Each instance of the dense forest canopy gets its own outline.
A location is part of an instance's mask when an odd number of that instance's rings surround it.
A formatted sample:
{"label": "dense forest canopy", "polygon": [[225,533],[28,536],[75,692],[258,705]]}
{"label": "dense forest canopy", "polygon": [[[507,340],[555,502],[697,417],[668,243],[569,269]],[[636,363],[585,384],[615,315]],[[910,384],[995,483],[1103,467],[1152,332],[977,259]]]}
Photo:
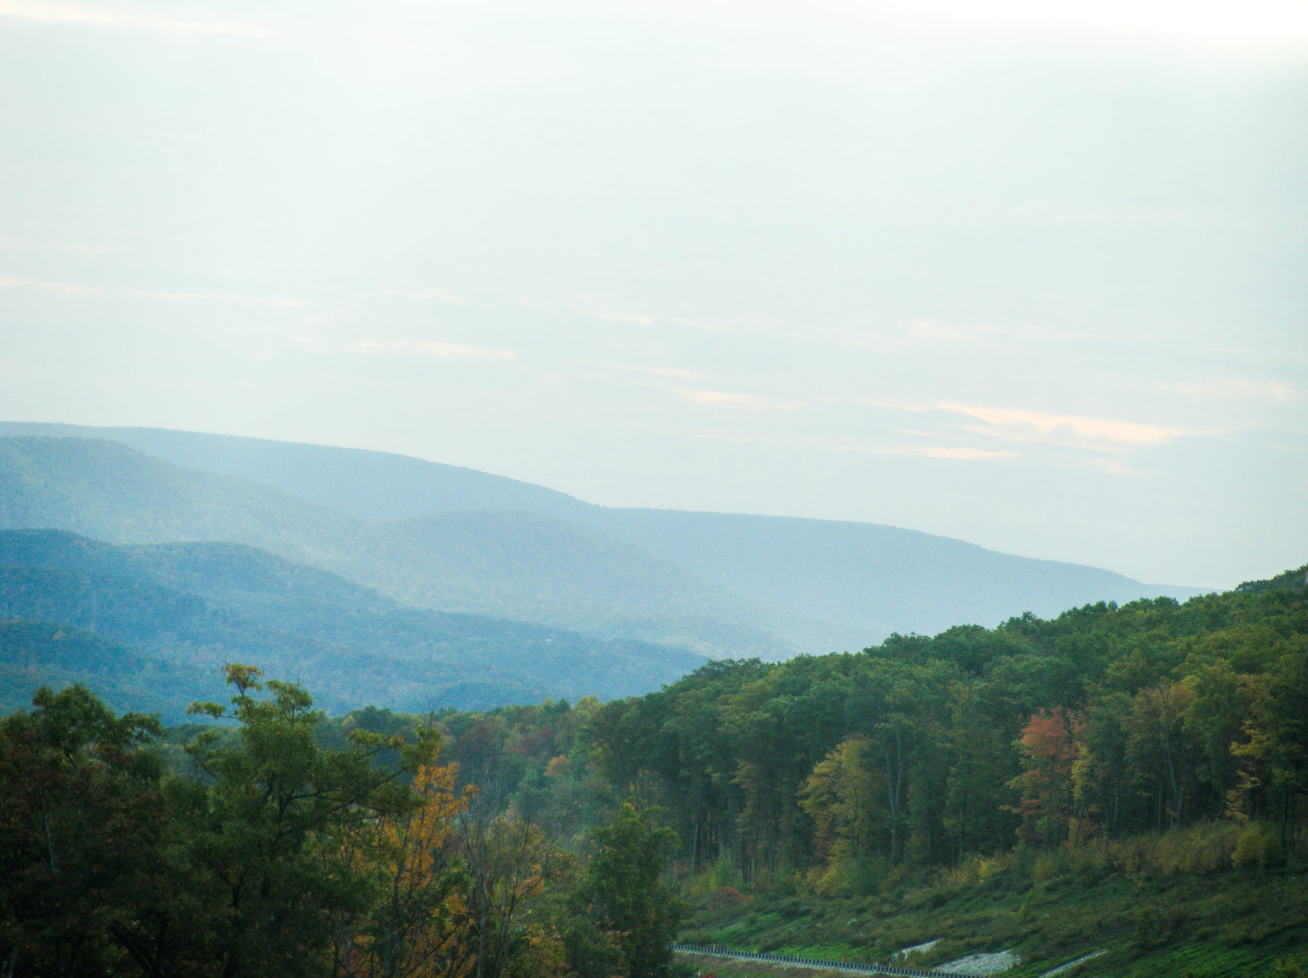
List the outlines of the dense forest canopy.
{"label": "dense forest canopy", "polygon": [[454,766],[440,759],[440,735],[431,727],[400,721],[413,736],[373,729],[393,718],[373,712],[331,728],[299,686],[261,677],[252,666],[231,665],[226,674],[235,691],[229,705],[197,703],[194,712],[235,726],[206,725],[184,733],[185,749],[160,752],[158,721],[133,714],[117,717],[82,687],[37,693],[33,710],[15,713],[0,724],[0,876],[0,973],[10,976],[331,976],[359,978],[418,976],[665,974],[680,910],[661,873],[676,836],[656,823],[657,813],[624,804],[588,835],[585,863],[515,812],[474,807],[475,790],[457,786]]}
{"label": "dense forest canopy", "polygon": [[[689,872],[725,858],[753,885],[796,873],[816,873],[821,886],[840,891],[877,867],[951,865],[970,855],[1029,845],[1085,844],[1217,820],[1275,830],[1261,845],[1288,854],[1300,839],[1308,763],[1308,598],[1302,569],[1226,593],[1179,603],[1168,598],[1082,607],[1048,621],[1025,615],[994,629],[960,626],[933,637],[897,636],[859,653],[797,658],[777,665],[750,660],[713,662],[658,693],[604,704],[554,705],[445,717],[452,758],[523,805],[561,815],[572,810],[572,781],[556,776],[563,762],[583,755],[609,792],[664,805],[679,832]],[[565,754],[580,736],[583,754]]]}

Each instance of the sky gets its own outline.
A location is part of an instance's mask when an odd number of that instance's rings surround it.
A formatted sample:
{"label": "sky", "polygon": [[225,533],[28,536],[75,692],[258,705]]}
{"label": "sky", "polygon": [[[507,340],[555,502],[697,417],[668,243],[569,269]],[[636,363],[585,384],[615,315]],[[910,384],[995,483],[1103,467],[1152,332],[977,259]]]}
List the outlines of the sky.
{"label": "sky", "polygon": [[1151,582],[1224,588],[1308,562],[1308,7],[1301,0],[1224,2],[994,0],[435,2],[324,0],[0,0],[0,419],[181,428],[393,451],[538,482],[599,504],[760,513],[885,523],[961,538],[999,551],[1103,566]]}

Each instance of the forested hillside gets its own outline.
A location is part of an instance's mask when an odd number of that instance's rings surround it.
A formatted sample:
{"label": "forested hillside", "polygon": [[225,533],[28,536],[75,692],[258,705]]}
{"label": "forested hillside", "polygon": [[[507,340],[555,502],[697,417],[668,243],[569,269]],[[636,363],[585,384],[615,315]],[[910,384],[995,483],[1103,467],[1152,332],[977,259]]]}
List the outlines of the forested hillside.
{"label": "forested hillside", "polygon": [[[598,706],[585,727],[594,760],[610,787],[667,805],[693,870],[725,858],[751,883],[798,872],[827,893],[852,891],[890,866],[950,866],[973,854],[1008,850],[1015,844],[1074,846],[1223,819],[1275,827],[1266,843],[1282,851],[1296,844],[1308,772],[1308,592],[1300,569],[1232,592],[1179,603],[1168,599],[1082,607],[1050,620],[1022,616],[992,630],[961,626],[934,637],[898,636],[860,653],[805,657],[774,665],[748,660],[711,663],[660,692]],[[450,750],[472,769],[482,764],[454,735]]]}
{"label": "forested hillside", "polygon": [[[1244,975],[1308,940],[1303,838],[1308,819],[1308,602],[1305,568],[1181,605],[1169,599],[1085,606],[1048,621],[1025,615],[995,629],[955,628],[933,638],[900,635],[860,653],[799,658],[786,663],[714,662],[658,693],[588,708],[576,747],[558,738],[570,725],[558,710],[447,717],[451,755],[546,824],[575,827],[578,798],[595,796],[596,777],[609,797],[632,795],[663,806],[682,843],[681,865],[700,901],[699,938],[713,942],[828,950],[862,959],[882,959],[909,944],[949,935],[933,962],[965,940],[1026,941],[1025,955],[1055,964],[1104,945],[1113,951],[1105,974]],[[1028,916],[1033,899],[1048,919]]]}

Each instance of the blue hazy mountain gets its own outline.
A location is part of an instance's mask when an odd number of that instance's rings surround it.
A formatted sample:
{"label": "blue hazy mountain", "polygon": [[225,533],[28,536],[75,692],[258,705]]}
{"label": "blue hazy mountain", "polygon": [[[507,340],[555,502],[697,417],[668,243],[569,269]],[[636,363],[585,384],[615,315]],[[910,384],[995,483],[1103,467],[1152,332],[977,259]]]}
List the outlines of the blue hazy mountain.
{"label": "blue hazy mountain", "polygon": [[[1198,589],[1150,586],[1107,570],[1003,554],[954,539],[889,526],[747,515],[602,508],[538,486],[454,467],[384,453],[174,431],[0,423],[0,434],[110,440],[137,449],[134,473],[121,478],[164,486],[154,496],[160,505],[151,528],[150,503],[137,489],[133,512],[107,516],[103,501],[90,498],[80,512],[67,507],[49,524],[32,523],[33,516],[7,517],[9,525],[56,525],[112,540],[226,539],[244,542],[353,578],[408,603],[445,610],[498,615],[601,634],[688,646],[710,655],[778,655],[867,646],[892,631],[932,633],[959,623],[992,624],[1027,611],[1048,616],[1079,604],[1163,595],[1186,598]],[[177,517],[177,504],[203,495],[196,478],[205,475],[223,480],[222,505],[210,498],[206,512]],[[264,492],[258,507],[247,497]]]}
{"label": "blue hazy mountain", "polygon": [[0,531],[0,672],[6,680],[0,708],[21,706],[39,684],[82,681],[123,708],[175,710],[193,698],[221,698],[221,666],[230,660],[257,664],[273,675],[304,682],[326,707],[340,712],[368,702],[421,712],[444,707],[477,708],[593,694],[608,698],[653,690],[706,661],[690,651],[627,640],[609,640],[527,623],[408,607],[334,575],[240,544],[210,542],[118,547],[59,530]]}
{"label": "blue hazy mountain", "polygon": [[610,638],[633,638],[715,654],[784,654],[793,650],[758,624],[767,614],[719,586],[697,580],[677,567],[580,524],[529,513],[488,511],[444,512],[407,520],[366,520],[317,505],[260,484],[171,464],[109,441],[77,438],[0,438],[0,528],[59,528],[117,544],[212,541],[241,543],[338,574],[414,606],[535,622]]}

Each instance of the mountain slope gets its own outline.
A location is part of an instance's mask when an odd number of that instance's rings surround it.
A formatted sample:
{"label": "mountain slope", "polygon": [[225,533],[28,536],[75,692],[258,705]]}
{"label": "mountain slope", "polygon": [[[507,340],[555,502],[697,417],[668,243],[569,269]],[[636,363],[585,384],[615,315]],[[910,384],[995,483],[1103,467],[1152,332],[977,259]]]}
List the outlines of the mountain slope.
{"label": "mountain slope", "polygon": [[32,696],[41,685],[59,689],[77,682],[86,686],[116,710],[162,714],[168,722],[183,722],[186,702],[224,699],[223,679],[216,673],[169,661],[161,656],[132,650],[95,634],[64,623],[0,618],[0,715],[31,706]]}
{"label": "mountain slope", "polygon": [[[354,518],[254,483],[171,465],[112,442],[74,438],[0,438],[0,529],[59,528],[116,543],[160,543],[176,541],[228,541],[268,550],[290,560],[329,570],[408,602],[449,612],[475,612],[619,638],[635,634],[650,641],[685,646],[710,654],[785,654],[795,650],[757,625],[767,614],[722,587],[692,578],[686,571],[578,525],[527,513],[446,513],[411,521],[378,522]],[[591,590],[604,588],[606,617],[598,619]]]}
{"label": "mountain slope", "polygon": [[1027,611],[1047,616],[1086,603],[1165,595],[1183,599],[1201,592],[1195,588],[1150,586],[1102,569],[998,553],[953,539],[888,526],[776,517],[596,507],[544,488],[455,467],[382,453],[175,431],[0,423],[0,434],[23,432],[69,437],[96,435],[215,473],[241,476],[361,520],[389,522],[399,535],[385,559],[371,562],[358,547],[328,553],[270,545],[250,536],[235,537],[354,577],[402,598],[436,607],[508,615],[613,635],[628,634],[691,646],[711,654],[763,655],[862,647],[894,631],[930,634],[958,623],[994,624]]}
{"label": "mountain slope", "polygon": [[[176,544],[153,547],[115,547],[60,531],[0,531],[0,617],[10,629],[0,635],[0,665],[13,674],[9,698],[46,682],[83,681],[94,690],[107,690],[117,703],[142,710],[162,701],[181,707],[199,689],[220,692],[219,669],[228,660],[259,664],[271,674],[307,683],[327,708],[340,711],[371,703],[418,711],[450,706],[473,708],[593,694],[608,698],[652,690],[701,665],[705,659],[687,651],[632,641],[605,640],[526,623],[400,607],[382,596],[329,575],[247,547],[225,544]],[[74,645],[86,645],[88,652],[70,654]],[[125,692],[141,694],[124,704]]]}
{"label": "mountain slope", "polygon": [[707,579],[720,582],[762,605],[799,610],[814,618],[861,626],[871,641],[895,631],[933,634],[959,623],[995,624],[1025,611],[1046,617],[1080,604],[1103,600],[1124,602],[1143,597],[1169,596],[1183,598],[1199,593],[1198,589],[1150,587],[1113,572],[1074,564],[1012,556],[953,539],[890,526],[749,515],[629,509],[596,509],[587,514],[586,523],[682,567],[694,567]]}
{"label": "mountain slope", "polygon": [[102,427],[0,421],[0,437],[71,437],[113,441],[172,464],[262,484],[320,506],[362,519],[402,519],[439,511],[468,510],[518,510],[567,519],[589,505],[555,490],[479,471],[389,453],[251,438],[148,428]]}

